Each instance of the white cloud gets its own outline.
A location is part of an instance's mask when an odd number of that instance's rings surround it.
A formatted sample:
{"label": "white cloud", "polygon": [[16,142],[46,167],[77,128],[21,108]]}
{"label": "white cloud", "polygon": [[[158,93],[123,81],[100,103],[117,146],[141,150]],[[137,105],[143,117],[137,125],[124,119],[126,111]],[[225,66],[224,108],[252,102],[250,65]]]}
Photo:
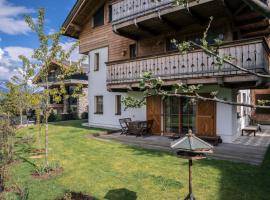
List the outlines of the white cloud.
{"label": "white cloud", "polygon": [[0,48],[0,80],[7,80],[18,73],[19,67],[21,66],[21,62],[19,58],[18,57],[19,55],[23,55],[30,59],[33,53],[33,49],[24,47],[19,47],[13,46],[11,47],[6,47],[3,49]]}
{"label": "white cloud", "polygon": [[55,29],[51,28],[48,33],[50,35],[51,35],[57,32],[56,31]]}
{"label": "white cloud", "polygon": [[1,62],[4,52],[0,47],[0,60]]}
{"label": "white cloud", "polygon": [[35,12],[32,10],[22,6],[17,6],[10,3],[5,0],[0,0],[0,24],[1,24],[0,28],[0,32],[13,35],[20,34],[25,34],[30,30],[26,23],[24,21],[20,16],[24,14],[29,14]]}
{"label": "white cloud", "polygon": [[[79,60],[81,57],[81,55],[79,53],[79,48],[77,47],[72,53],[70,59],[70,60],[75,61]],[[64,42],[66,43],[61,43],[62,48],[66,51],[68,51],[72,46],[73,44],[74,46],[74,42]]]}
{"label": "white cloud", "polygon": [[23,55],[29,59],[31,60],[31,56],[33,55],[33,49],[24,47],[20,47],[12,46],[10,47],[8,47],[4,48],[4,53],[5,51],[8,55],[8,58],[14,61],[20,62],[19,61],[21,60],[18,57],[21,55]]}
{"label": "white cloud", "polygon": [[[77,47],[72,53],[70,57],[70,60],[73,61],[78,61],[82,56],[82,54],[79,54],[79,47]],[[75,42],[64,42],[66,43],[61,43],[62,48],[66,51],[67,51],[71,48],[74,43]],[[85,64],[87,64],[87,60],[83,62],[85,62]]]}

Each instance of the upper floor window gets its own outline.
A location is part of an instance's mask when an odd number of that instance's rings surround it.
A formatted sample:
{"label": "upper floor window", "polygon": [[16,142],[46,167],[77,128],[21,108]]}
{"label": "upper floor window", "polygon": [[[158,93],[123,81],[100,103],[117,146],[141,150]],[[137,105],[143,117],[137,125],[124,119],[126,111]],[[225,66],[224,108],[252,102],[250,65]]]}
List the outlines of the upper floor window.
{"label": "upper floor window", "polygon": [[104,4],[102,7],[98,9],[96,13],[94,14],[93,19],[93,27],[98,27],[104,25]]}
{"label": "upper floor window", "polygon": [[137,45],[135,44],[133,44],[129,46],[130,54],[130,58],[136,58],[137,56]]}
{"label": "upper floor window", "polygon": [[109,15],[108,13],[109,17],[108,15],[109,19],[109,22],[112,22],[112,5],[109,5],[108,7],[108,11]]}
{"label": "upper floor window", "polygon": [[115,110],[116,110],[115,114],[117,115],[121,115],[121,108],[122,110],[121,105],[121,95],[116,95],[115,98]]}
{"label": "upper floor window", "polygon": [[94,71],[99,71],[100,63],[100,58],[99,53],[95,53],[94,56]]}

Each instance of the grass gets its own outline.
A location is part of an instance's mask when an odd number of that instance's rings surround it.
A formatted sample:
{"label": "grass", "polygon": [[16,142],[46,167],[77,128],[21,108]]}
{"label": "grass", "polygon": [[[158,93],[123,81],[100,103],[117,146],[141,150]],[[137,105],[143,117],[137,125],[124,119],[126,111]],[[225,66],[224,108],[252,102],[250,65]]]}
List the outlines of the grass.
{"label": "grass", "polygon": [[[67,190],[90,194],[97,199],[120,200],[133,200],[137,199],[148,200],[170,200],[183,199],[188,192],[188,168],[187,161],[179,159],[172,155],[164,152],[146,150],[127,146],[113,142],[108,142],[87,138],[87,135],[96,133],[100,131],[96,129],[89,129],[80,126],[81,121],[73,121],[50,124],[50,160],[59,160],[64,169],[63,175],[46,180],[38,180],[32,178],[31,173],[34,167],[27,162],[23,161],[17,164],[12,165],[9,185],[19,182],[29,188],[29,200],[53,200],[57,198],[62,197]],[[266,200],[270,199],[270,151],[268,151],[266,158],[262,166],[255,166],[224,161],[208,160],[195,161],[193,169],[193,179],[194,193],[198,200],[242,200]],[[33,146],[37,147],[37,142],[30,146],[25,144],[21,144],[16,147],[17,153],[31,161],[29,151]],[[17,133],[19,137],[25,137],[31,135],[37,135],[36,128],[30,127],[21,130]],[[11,194],[8,199],[12,199]]]}

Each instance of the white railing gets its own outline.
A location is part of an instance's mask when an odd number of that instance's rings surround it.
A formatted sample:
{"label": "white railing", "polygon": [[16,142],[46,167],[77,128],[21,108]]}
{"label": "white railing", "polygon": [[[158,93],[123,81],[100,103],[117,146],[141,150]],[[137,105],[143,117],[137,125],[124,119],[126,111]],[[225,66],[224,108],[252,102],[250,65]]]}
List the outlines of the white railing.
{"label": "white railing", "polygon": [[[134,60],[130,60],[108,63],[107,76],[107,83],[112,84],[138,82],[145,71],[150,71],[155,76],[160,77],[163,79],[177,79],[186,78],[207,77],[243,74],[244,72],[240,71],[228,64],[225,64],[221,67],[218,66],[214,58],[206,54],[200,50],[196,50],[183,55],[179,52],[170,54],[140,58]],[[220,55],[229,55],[233,58],[232,62],[242,67],[253,71],[265,73],[269,73],[269,47],[263,39],[253,40],[254,41],[247,40],[228,43],[223,45],[219,50]]]}
{"label": "white railing", "polygon": [[173,0],[164,0],[160,1],[156,0],[123,0],[112,5],[112,19],[113,23],[121,21],[130,19],[132,17],[136,17],[147,14],[148,13],[153,11],[158,8],[161,8],[167,5],[171,5],[175,1]]}

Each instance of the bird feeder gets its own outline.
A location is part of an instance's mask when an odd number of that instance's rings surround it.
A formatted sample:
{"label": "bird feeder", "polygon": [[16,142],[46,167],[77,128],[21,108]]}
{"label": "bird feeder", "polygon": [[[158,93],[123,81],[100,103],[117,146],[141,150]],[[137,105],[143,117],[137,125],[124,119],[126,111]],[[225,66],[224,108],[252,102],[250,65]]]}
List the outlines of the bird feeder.
{"label": "bird feeder", "polygon": [[196,160],[206,158],[206,154],[209,153],[213,153],[213,146],[197,137],[193,134],[192,135],[192,130],[189,130],[189,133],[184,137],[171,143],[171,149],[175,152],[178,157],[183,158],[189,160],[189,193],[185,200],[195,200],[195,198],[192,191],[192,170],[193,160]]}

